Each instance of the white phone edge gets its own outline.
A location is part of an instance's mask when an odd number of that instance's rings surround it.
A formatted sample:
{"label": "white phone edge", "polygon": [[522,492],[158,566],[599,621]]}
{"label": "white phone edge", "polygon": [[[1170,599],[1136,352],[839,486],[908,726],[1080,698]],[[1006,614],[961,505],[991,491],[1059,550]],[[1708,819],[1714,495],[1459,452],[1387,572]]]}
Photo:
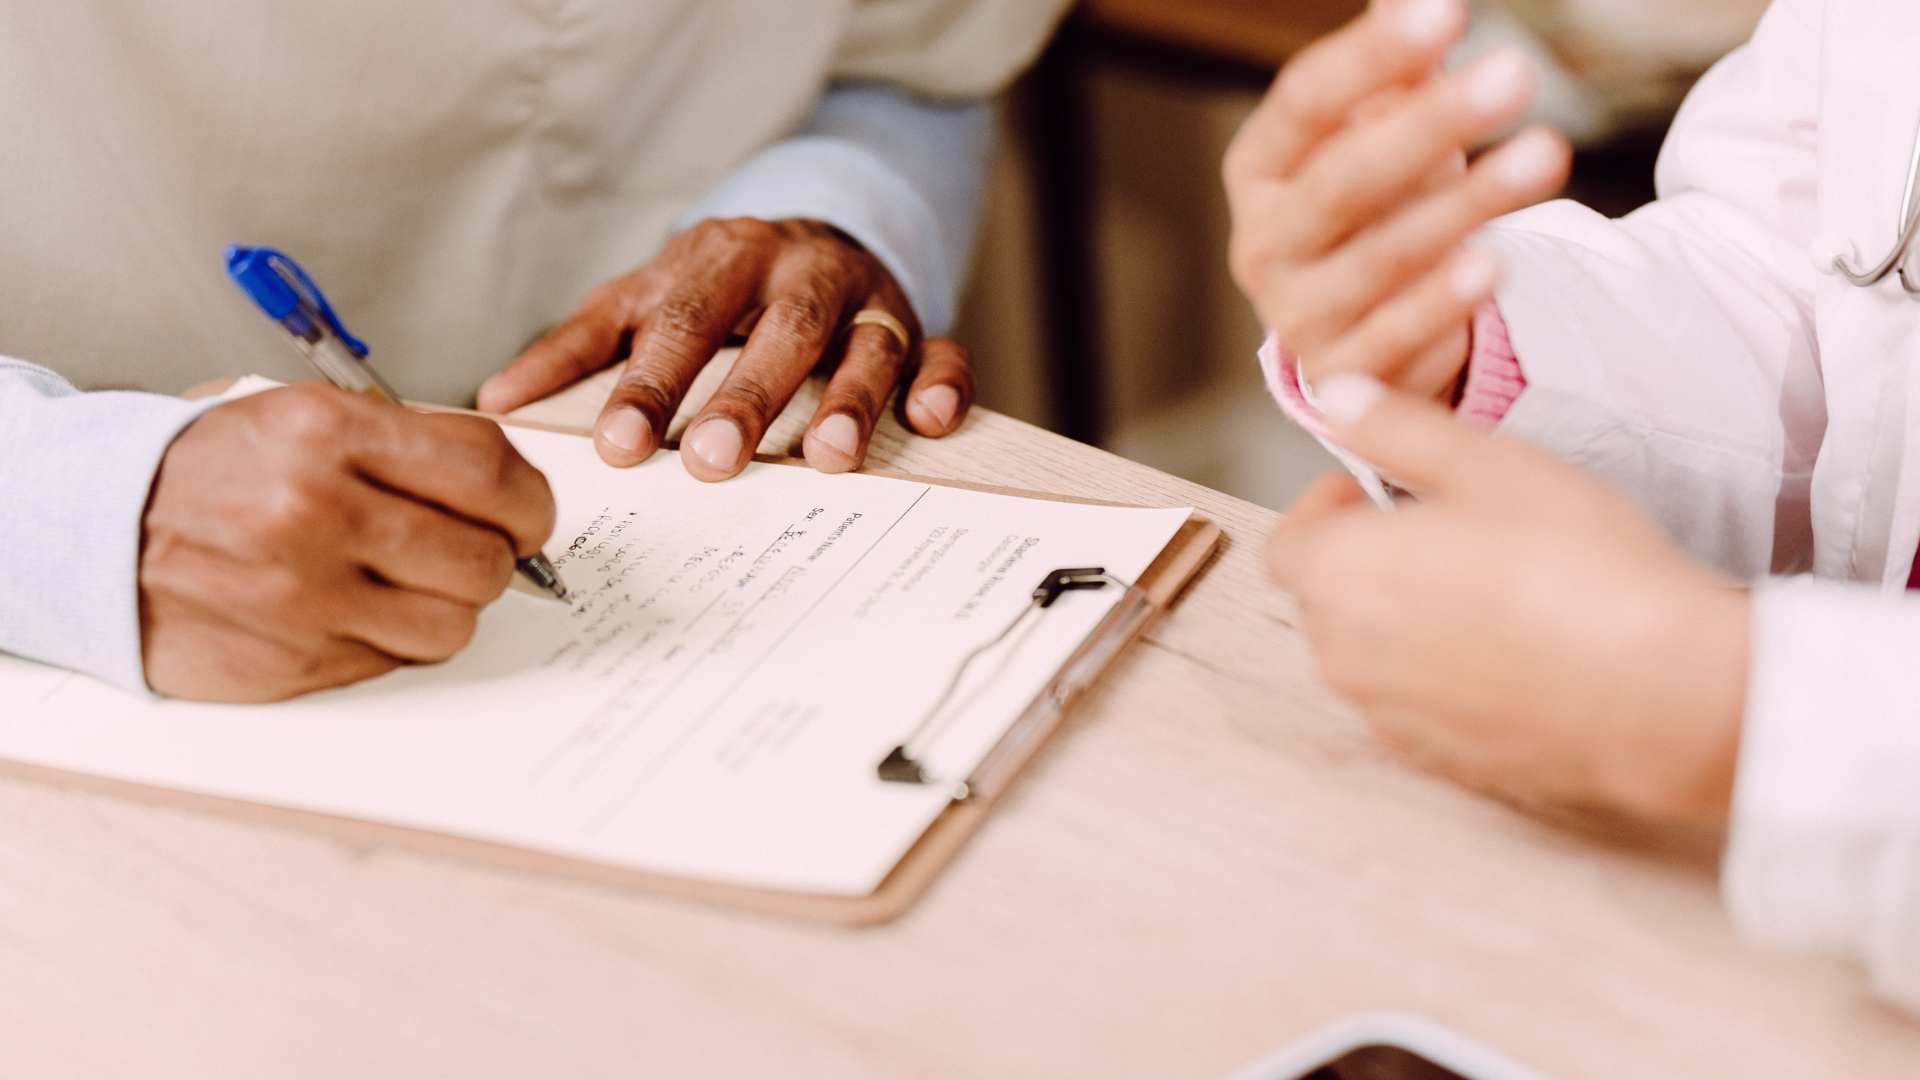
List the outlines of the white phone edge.
{"label": "white phone edge", "polygon": [[1389,1045],[1411,1051],[1470,1080],[1549,1080],[1544,1076],[1425,1017],[1406,1012],[1376,1011],[1347,1016],[1316,1030],[1293,1043],[1229,1075],[1223,1080],[1296,1080],[1351,1051],[1368,1045]]}

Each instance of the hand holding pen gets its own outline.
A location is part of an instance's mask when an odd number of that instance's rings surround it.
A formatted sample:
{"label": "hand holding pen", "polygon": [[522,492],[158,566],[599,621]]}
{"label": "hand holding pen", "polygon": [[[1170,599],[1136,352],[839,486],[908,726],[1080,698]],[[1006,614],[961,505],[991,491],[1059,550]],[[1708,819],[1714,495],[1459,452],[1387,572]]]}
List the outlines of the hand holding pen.
{"label": "hand holding pen", "polygon": [[[315,283],[292,259],[270,248],[232,245],[225,252],[229,275],[268,315],[287,331],[291,344],[329,381],[340,388],[390,404],[401,405],[399,394],[366,362],[368,347],[348,333]],[[539,590],[564,602],[568,593],[545,554],[536,550],[517,561],[517,570]]]}
{"label": "hand holding pen", "polygon": [[467,645],[483,609],[512,582],[516,558],[537,551],[551,533],[555,508],[544,477],[517,453],[496,423],[472,416],[414,413],[327,385],[308,381],[231,401],[206,411],[179,435],[162,459],[141,524],[138,569],[141,642],[148,685],[163,695],[209,701],[270,702],[379,675],[402,665],[446,660]]}
{"label": "hand holding pen", "polygon": [[482,609],[502,592],[551,535],[556,510],[544,477],[518,454],[498,424],[475,416],[419,413],[390,405],[392,393],[361,360],[362,349],[338,324],[315,290],[296,291],[302,279],[288,263],[285,291],[269,309],[336,384],[302,383],[219,404],[185,427],[160,460],[138,530],[138,625],[147,684],[163,695],[213,701],[272,701],[375,676],[405,664],[443,661],[467,645]]}

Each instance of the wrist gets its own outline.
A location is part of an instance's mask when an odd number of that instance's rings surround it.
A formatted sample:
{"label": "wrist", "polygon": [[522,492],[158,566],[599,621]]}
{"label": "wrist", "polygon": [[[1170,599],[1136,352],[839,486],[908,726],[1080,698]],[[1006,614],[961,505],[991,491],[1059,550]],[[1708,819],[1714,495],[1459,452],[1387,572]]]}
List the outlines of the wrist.
{"label": "wrist", "polygon": [[1730,810],[1748,679],[1750,592],[1715,582],[1702,582],[1674,590],[1661,627],[1638,653],[1644,688],[1628,705],[1634,711],[1621,718],[1629,723],[1634,747],[1613,781],[1620,803],[1627,808],[1653,817],[1716,822],[1726,821]]}

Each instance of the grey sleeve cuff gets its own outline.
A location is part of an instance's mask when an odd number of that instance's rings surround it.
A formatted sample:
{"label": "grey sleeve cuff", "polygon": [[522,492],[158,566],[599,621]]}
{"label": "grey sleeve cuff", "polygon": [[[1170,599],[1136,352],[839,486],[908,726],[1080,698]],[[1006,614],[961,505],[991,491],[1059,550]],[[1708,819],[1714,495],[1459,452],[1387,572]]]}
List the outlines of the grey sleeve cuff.
{"label": "grey sleeve cuff", "polygon": [[878,85],[839,86],[825,94],[799,133],[754,156],[681,216],[675,227],[683,229],[705,218],[814,219],[834,225],[860,241],[886,266],[909,297],[928,335],[945,334],[952,326],[959,290],[965,281],[993,137],[991,112],[985,102],[938,105]]}
{"label": "grey sleeve cuff", "polygon": [[49,370],[0,357],[0,551],[0,651],[83,672],[137,693],[146,693],[138,609],[138,565],[143,514],[158,465],[177,433],[214,402],[193,402],[160,395],[124,392],[80,393]]}

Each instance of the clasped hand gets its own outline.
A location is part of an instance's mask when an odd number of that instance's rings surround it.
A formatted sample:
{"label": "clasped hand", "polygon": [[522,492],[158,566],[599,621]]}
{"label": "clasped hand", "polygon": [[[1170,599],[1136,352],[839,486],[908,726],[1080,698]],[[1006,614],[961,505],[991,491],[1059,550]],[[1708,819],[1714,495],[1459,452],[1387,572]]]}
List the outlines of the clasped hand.
{"label": "clasped hand", "polygon": [[1464,30],[1466,13],[1459,0],[1397,0],[1375,3],[1355,22],[1311,46],[1289,64],[1228,149],[1223,172],[1232,213],[1231,270],[1263,321],[1312,380],[1341,370],[1363,372],[1418,395],[1449,401],[1466,362],[1471,313],[1492,294],[1500,270],[1492,254],[1461,246],[1470,234],[1491,219],[1549,195],[1564,182],[1569,158],[1564,140],[1549,128],[1531,127],[1467,165],[1466,151],[1519,117],[1533,96],[1536,78],[1528,60],[1513,50],[1499,50],[1456,71],[1440,73],[1439,60]]}
{"label": "clasped hand", "polygon": [[1466,150],[1517,118],[1532,97],[1534,74],[1519,54],[1500,51],[1450,73],[1437,66],[1466,23],[1459,0],[1377,0],[1362,17],[1293,60],[1235,140],[1224,169],[1233,214],[1232,269],[1260,315],[1313,383],[1337,439],[1420,499],[1389,514],[1373,509],[1349,476],[1329,475],[1307,491],[1273,533],[1267,554],[1273,579],[1295,594],[1325,682],[1363,709],[1380,739],[1420,762],[1477,787],[1668,817],[1720,818],[1727,814],[1745,690],[1747,594],[1686,558],[1630,499],[1536,449],[1465,428],[1434,403],[1452,400],[1468,360],[1471,314],[1492,295],[1501,269],[1491,254],[1462,245],[1484,222],[1548,195],[1564,181],[1569,155],[1558,134],[1531,128],[1467,165]]}
{"label": "clasped hand", "polygon": [[1267,547],[1270,573],[1299,600],[1301,621],[1327,685],[1362,708],[1381,740],[1429,767],[1479,788],[1670,818],[1719,819],[1728,813],[1745,694],[1747,593],[1686,557],[1628,497],[1531,446],[1467,428],[1434,404],[1385,389],[1363,375],[1323,379],[1320,393],[1342,442],[1420,496],[1391,514],[1376,510],[1349,476],[1330,473],[1306,491],[1275,530]]}

